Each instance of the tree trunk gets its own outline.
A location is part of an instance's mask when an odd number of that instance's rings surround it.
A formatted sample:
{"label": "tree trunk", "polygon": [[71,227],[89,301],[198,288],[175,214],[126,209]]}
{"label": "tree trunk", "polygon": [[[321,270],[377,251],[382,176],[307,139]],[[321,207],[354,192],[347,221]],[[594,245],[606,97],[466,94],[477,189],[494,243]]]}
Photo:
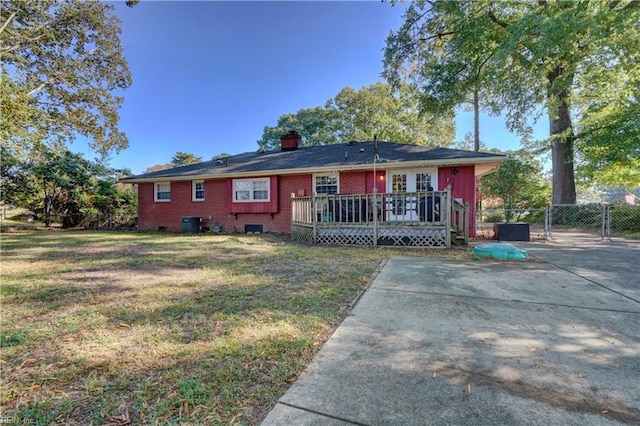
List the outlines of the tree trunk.
{"label": "tree trunk", "polygon": [[570,90],[565,87],[554,87],[554,82],[558,77],[563,76],[564,70],[559,67],[548,75],[550,108],[549,106],[550,134],[552,142],[552,188],[553,192],[552,199],[552,204],[576,204],[576,197],[573,154],[574,137],[570,112]]}
{"label": "tree trunk", "polygon": [[479,91],[477,87],[474,90],[473,106],[474,112],[474,151],[478,152],[480,149],[479,121]]}

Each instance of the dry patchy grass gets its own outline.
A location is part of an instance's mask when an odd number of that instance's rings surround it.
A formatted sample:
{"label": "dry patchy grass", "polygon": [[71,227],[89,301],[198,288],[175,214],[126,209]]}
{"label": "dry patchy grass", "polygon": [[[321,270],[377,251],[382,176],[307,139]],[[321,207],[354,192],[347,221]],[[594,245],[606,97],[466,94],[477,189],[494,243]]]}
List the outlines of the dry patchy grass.
{"label": "dry patchy grass", "polygon": [[389,249],[319,247],[295,244],[287,236],[197,235],[91,232],[32,232],[2,233],[2,284],[1,375],[0,405],[2,416],[36,424],[171,424],[258,423],[294,380],[345,315],[350,303],[369,282],[382,260],[395,252],[405,255],[469,256],[467,251],[396,251]]}

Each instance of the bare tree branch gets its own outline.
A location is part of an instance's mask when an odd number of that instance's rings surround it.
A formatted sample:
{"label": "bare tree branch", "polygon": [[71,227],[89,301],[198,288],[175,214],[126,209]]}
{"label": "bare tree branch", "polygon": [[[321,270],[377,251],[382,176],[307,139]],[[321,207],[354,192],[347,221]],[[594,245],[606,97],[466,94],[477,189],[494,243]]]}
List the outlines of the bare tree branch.
{"label": "bare tree branch", "polygon": [[456,34],[456,31],[445,31],[447,32],[443,32],[427,37],[418,39],[418,41],[423,41],[421,42],[432,40],[432,39],[441,38],[445,36]]}
{"label": "bare tree branch", "polygon": [[27,38],[22,40],[21,43],[14,44],[13,46],[7,47],[1,47],[0,50],[1,53],[8,53],[21,47],[21,45],[25,43],[26,42],[34,42],[44,37],[41,35],[31,38]]}
{"label": "bare tree branch", "polygon": [[45,88],[48,81],[42,83],[38,86],[27,93],[27,96],[31,96]]}
{"label": "bare tree branch", "polygon": [[507,29],[509,26],[507,22],[501,20],[494,14],[493,10],[490,9],[488,13],[489,18],[495,23],[501,27],[505,29]]}
{"label": "bare tree branch", "polygon": [[5,21],[0,28],[0,34],[2,33],[13,19],[16,16],[17,12],[13,12]]}

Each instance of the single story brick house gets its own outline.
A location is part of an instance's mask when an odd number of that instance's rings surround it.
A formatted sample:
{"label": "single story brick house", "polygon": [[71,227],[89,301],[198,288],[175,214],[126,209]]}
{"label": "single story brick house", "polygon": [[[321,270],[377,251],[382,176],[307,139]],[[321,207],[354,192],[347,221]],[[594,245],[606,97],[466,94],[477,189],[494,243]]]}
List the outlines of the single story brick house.
{"label": "single story brick house", "polygon": [[[122,179],[123,183],[137,184],[139,197],[138,226],[139,230],[184,232],[183,221],[187,218],[199,218],[203,230],[230,232],[256,231],[290,233],[295,219],[292,214],[293,200],[317,197],[344,197],[355,194],[399,194],[449,190],[451,198],[468,205],[468,233],[475,236],[475,206],[477,178],[495,169],[506,157],[496,154],[375,141],[360,142],[308,147],[301,147],[301,136],[296,132],[290,132],[281,138],[281,150],[250,152],[204,162],[139,175]],[[408,200],[399,211],[397,204],[385,214],[379,207],[375,220],[397,221],[418,220],[409,215],[416,214],[419,203],[415,195],[411,205]],[[315,213],[311,220],[316,223]]]}

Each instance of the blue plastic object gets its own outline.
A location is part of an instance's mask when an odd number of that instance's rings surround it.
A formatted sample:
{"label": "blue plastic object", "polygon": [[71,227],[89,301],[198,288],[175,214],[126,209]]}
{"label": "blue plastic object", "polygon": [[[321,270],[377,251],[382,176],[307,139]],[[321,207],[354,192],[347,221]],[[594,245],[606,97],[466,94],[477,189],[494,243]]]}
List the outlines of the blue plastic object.
{"label": "blue plastic object", "polygon": [[509,260],[522,260],[527,258],[527,251],[504,243],[491,243],[477,246],[472,249],[472,254],[482,257],[490,257],[494,259]]}

